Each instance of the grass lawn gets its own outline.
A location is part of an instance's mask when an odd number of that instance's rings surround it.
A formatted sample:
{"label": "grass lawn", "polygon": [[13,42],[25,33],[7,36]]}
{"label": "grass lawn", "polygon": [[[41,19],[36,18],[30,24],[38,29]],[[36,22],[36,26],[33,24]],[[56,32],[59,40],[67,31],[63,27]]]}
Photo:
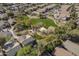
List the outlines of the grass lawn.
{"label": "grass lawn", "polygon": [[38,18],[40,19],[36,18],[38,19],[34,18],[36,19],[31,19],[32,26],[33,25],[35,25],[41,22],[46,26],[48,26],[46,27],[52,26],[56,27],[57,26],[54,22],[53,20],[49,19],[42,19]]}
{"label": "grass lawn", "polygon": [[30,22],[31,20],[31,25],[36,25],[40,23],[41,23],[47,27],[52,26],[56,27],[58,25],[55,24],[53,20],[47,18],[47,19],[34,18],[31,18],[33,19],[28,18],[27,16],[22,16],[20,17],[18,22],[21,21],[22,22],[23,21],[26,25],[29,21],[29,19],[30,19]]}
{"label": "grass lawn", "polygon": [[17,19],[20,20],[29,19],[29,17],[27,16],[18,16]]}

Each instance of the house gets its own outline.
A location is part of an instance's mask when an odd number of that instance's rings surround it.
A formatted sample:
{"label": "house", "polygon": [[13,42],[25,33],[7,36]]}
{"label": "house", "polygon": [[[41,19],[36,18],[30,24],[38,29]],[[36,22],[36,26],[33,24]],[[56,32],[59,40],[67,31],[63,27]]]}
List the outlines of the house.
{"label": "house", "polygon": [[4,44],[5,54],[8,56],[14,56],[16,53],[21,47],[19,44],[19,43],[12,39],[12,40],[9,41]]}
{"label": "house", "polygon": [[0,49],[0,56],[3,56],[3,54],[1,50],[1,47]]}
{"label": "house", "polygon": [[76,22],[78,29],[79,27],[79,17],[77,20],[76,18]]}
{"label": "house", "polygon": [[0,32],[0,36],[4,37],[11,36],[12,36],[10,32],[6,31],[2,32]]}
{"label": "house", "polygon": [[3,56],[2,52],[0,52],[0,56]]}
{"label": "house", "polygon": [[8,56],[14,56],[16,53],[21,47],[19,43],[20,42],[21,43],[24,45],[30,44],[34,44],[34,40],[35,41],[30,35],[25,35],[27,36],[19,36],[17,40],[19,41],[18,43],[16,40],[15,41],[13,37],[10,41],[6,42],[4,46],[5,52],[7,55]]}
{"label": "house", "polygon": [[64,42],[63,45],[67,50],[71,52],[75,55],[79,56],[79,45],[69,40],[68,40]]}
{"label": "house", "polygon": [[6,23],[2,22],[4,21],[0,21],[0,31],[3,27],[2,26]]}
{"label": "house", "polygon": [[75,5],[76,11],[76,12],[78,15],[79,18],[79,5]]}
{"label": "house", "polygon": [[58,9],[53,9],[52,11],[54,15],[55,20],[56,19],[59,19],[59,15],[60,13]]}
{"label": "house", "polygon": [[1,19],[7,19],[7,13],[1,13],[0,16]]}
{"label": "house", "polygon": [[49,26],[47,30],[49,34],[50,33],[54,33],[55,29],[55,27],[51,26]]}
{"label": "house", "polygon": [[8,21],[10,25],[14,25],[16,22],[14,18],[9,18]]}
{"label": "house", "polygon": [[42,33],[47,33],[47,29],[43,27],[42,27],[38,30]]}
{"label": "house", "polygon": [[52,53],[56,56],[75,56],[73,54],[63,48],[59,47],[56,47],[54,53]]}
{"label": "house", "polygon": [[28,30],[28,34],[33,36],[36,32],[37,31],[32,30]]}
{"label": "house", "polygon": [[29,35],[22,35],[24,36],[19,36],[18,41],[19,39],[19,43],[20,41],[23,45],[32,44],[34,43],[35,39],[33,38]]}
{"label": "house", "polygon": [[3,7],[1,5],[0,8],[0,14],[6,13],[5,12],[5,11]]}
{"label": "house", "polygon": [[10,26],[10,24],[6,21],[2,21],[1,19],[0,24],[0,30],[7,28],[11,27]]}
{"label": "house", "polygon": [[66,21],[69,16],[70,18],[70,14],[67,10],[69,6],[70,5],[62,5],[60,9],[54,9],[53,12],[54,10],[53,14],[54,12],[54,18],[60,21],[63,21],[61,20]]}
{"label": "house", "polygon": [[62,5],[60,11],[60,16],[59,14],[60,19],[64,20],[65,22],[68,16],[69,17],[70,17],[70,13],[66,10],[68,9],[70,5]]}

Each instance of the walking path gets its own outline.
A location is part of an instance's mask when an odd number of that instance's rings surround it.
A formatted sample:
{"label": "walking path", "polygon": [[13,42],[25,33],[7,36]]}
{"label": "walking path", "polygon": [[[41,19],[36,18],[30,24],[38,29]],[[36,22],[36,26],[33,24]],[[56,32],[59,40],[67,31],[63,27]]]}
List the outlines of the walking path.
{"label": "walking path", "polygon": [[12,28],[9,30],[15,39],[18,39],[18,36],[16,34],[15,35],[13,31],[14,27],[10,27]]}

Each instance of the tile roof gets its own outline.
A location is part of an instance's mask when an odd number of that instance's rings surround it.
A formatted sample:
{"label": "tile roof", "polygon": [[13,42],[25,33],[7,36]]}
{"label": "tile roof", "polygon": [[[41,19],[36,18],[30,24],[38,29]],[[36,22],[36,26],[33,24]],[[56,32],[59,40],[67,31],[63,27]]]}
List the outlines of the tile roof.
{"label": "tile roof", "polygon": [[56,46],[54,55],[59,56],[73,56],[73,54],[72,54],[64,49],[64,48],[57,47]]}
{"label": "tile roof", "polygon": [[68,50],[76,55],[78,55],[79,57],[79,45],[75,43],[70,41],[71,40],[67,40],[67,41],[63,43],[64,47]]}

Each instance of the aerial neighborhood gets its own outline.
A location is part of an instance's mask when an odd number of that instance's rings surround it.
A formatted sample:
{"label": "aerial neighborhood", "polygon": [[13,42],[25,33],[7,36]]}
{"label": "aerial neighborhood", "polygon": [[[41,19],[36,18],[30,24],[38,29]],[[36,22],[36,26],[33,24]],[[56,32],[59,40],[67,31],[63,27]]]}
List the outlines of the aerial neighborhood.
{"label": "aerial neighborhood", "polygon": [[69,3],[65,4],[67,3],[0,3],[0,56],[79,56],[79,4]]}

